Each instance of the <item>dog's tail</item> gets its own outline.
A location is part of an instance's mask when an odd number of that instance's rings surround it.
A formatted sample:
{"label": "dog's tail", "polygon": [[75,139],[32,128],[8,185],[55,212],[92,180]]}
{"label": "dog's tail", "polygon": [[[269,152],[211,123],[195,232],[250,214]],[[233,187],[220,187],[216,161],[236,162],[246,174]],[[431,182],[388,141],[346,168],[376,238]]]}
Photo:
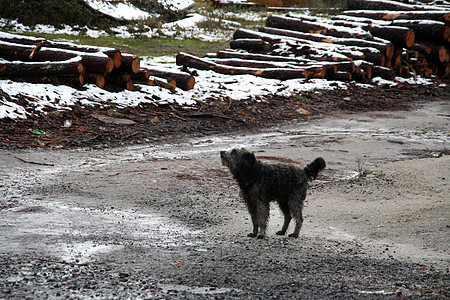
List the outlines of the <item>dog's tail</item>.
{"label": "dog's tail", "polygon": [[309,164],[304,168],[304,171],[308,179],[308,180],[312,181],[312,180],[316,179],[316,178],[321,170],[323,170],[326,166],[325,160],[324,159],[319,157]]}

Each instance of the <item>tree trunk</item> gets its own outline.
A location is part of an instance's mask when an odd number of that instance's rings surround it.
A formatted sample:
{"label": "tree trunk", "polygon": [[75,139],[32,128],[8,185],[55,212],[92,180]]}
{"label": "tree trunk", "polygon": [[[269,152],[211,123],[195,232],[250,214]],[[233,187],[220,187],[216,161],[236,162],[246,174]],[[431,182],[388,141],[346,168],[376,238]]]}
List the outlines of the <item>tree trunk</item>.
{"label": "tree trunk", "polygon": [[151,69],[147,68],[143,70],[147,72],[148,72],[149,76],[151,76],[163,78],[169,81],[169,82],[174,81],[175,81],[176,85],[176,87],[180,88],[185,91],[193,89],[195,85],[195,78],[191,75],[185,72],[180,72],[172,71],[161,69]]}
{"label": "tree trunk", "polygon": [[436,43],[450,42],[450,27],[446,25],[442,22],[426,20],[394,20],[391,25],[405,27],[414,30],[415,36],[417,40],[426,42],[428,41]]}
{"label": "tree trunk", "polygon": [[324,35],[320,34],[304,33],[296,31],[265,27],[259,29],[260,31],[270,34],[273,34],[298,38],[318,42],[338,44],[349,46],[365,47],[369,47],[374,48],[378,50],[385,55],[389,60],[393,55],[395,46],[391,42],[384,43],[353,38],[338,38]]}
{"label": "tree trunk", "polygon": [[369,28],[369,32],[374,36],[382,38],[390,41],[399,47],[404,47],[409,48],[414,44],[415,36],[414,31],[409,29],[405,27],[393,26],[382,26],[374,25]]}
{"label": "tree trunk", "polygon": [[63,85],[67,85],[79,89],[85,83],[83,74],[73,74],[69,75],[64,75],[56,76],[52,75],[44,76],[11,76],[7,78],[9,79],[18,82],[40,83],[45,84]]}
{"label": "tree trunk", "polygon": [[249,39],[245,38],[243,39],[236,39],[231,41],[230,44],[230,48],[233,49],[240,49],[255,52],[266,52],[270,50],[271,46],[269,43],[264,41],[260,39]]}
{"label": "tree trunk", "polygon": [[25,36],[16,35],[2,32],[0,35],[0,40],[12,43],[20,44],[25,45],[34,45],[41,44],[42,47],[55,48],[67,50],[77,51],[91,53],[98,53],[98,52],[106,54],[109,57],[113,59],[115,68],[120,67],[121,61],[121,54],[119,50],[113,48],[105,47],[97,47],[93,46],[81,45],[76,44],[67,42],[59,42],[49,41],[45,39]]}
{"label": "tree trunk", "polygon": [[388,68],[377,66],[373,66],[373,77],[380,77],[387,80],[392,80],[396,77],[396,73],[395,71]]}
{"label": "tree trunk", "polygon": [[[65,61],[80,56],[84,65],[85,65],[87,71],[101,73],[110,73],[114,68],[114,62],[106,54],[100,53],[89,53],[69,50],[65,50],[41,47],[38,51],[35,51],[35,47],[31,46],[23,45],[0,41],[0,57],[10,60],[19,60],[27,62],[33,61],[37,62],[54,61]],[[30,59],[30,54],[34,53],[32,59]]]}
{"label": "tree trunk", "polygon": [[183,53],[179,53],[176,58],[177,65],[182,65],[186,67],[192,67],[201,70],[212,70],[219,73],[230,75],[242,75],[247,74],[267,78],[284,80],[298,78],[324,78],[326,73],[325,68],[317,68],[314,70],[284,69],[263,69],[253,68],[231,67],[216,64],[216,63],[187,54]]}
{"label": "tree trunk", "polygon": [[361,29],[343,28],[339,28],[339,30],[336,30],[335,26],[328,24],[307,21],[297,18],[284,17],[276,16],[270,16],[267,18],[266,25],[268,27],[272,27],[281,29],[285,29],[309,33],[318,33],[332,36],[342,38],[362,38],[368,40],[374,40],[368,33]]}
{"label": "tree trunk", "polygon": [[81,61],[83,59],[75,57],[75,58],[66,61],[56,62],[22,62],[16,61],[12,62],[6,61],[0,61],[0,76],[8,78],[8,77],[37,76],[44,76],[55,75],[53,76],[72,74],[83,74],[85,70],[84,66]]}

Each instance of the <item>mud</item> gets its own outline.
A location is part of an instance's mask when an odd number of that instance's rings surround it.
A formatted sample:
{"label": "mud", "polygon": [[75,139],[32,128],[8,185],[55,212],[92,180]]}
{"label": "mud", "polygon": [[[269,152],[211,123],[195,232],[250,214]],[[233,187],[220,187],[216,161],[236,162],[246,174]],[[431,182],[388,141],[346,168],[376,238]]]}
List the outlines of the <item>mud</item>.
{"label": "mud", "polygon": [[[68,150],[1,150],[0,155],[0,201],[1,213],[0,298],[91,298],[120,299],[125,298],[256,299],[279,298],[391,298],[405,296],[409,298],[445,298],[449,296],[448,284],[449,156],[445,155],[448,149],[450,105],[446,102],[428,102],[413,110],[384,111],[341,114],[337,117],[313,117],[306,120],[293,120],[281,126],[256,133],[211,135],[174,141],[97,150],[83,148]],[[305,221],[299,240],[274,235],[283,222],[279,213],[273,206],[267,239],[260,241],[245,236],[252,227],[237,187],[225,167],[221,166],[218,151],[245,146],[266,161],[305,164],[318,156],[325,157],[328,167],[311,186],[305,209]]]}

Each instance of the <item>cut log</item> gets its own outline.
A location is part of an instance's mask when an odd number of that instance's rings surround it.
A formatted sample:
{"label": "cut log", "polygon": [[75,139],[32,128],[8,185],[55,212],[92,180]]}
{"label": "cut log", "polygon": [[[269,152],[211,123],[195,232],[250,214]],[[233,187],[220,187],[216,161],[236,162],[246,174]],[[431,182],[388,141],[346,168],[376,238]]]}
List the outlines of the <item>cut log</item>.
{"label": "cut log", "polygon": [[426,54],[430,54],[431,52],[431,47],[427,46],[428,45],[418,44],[416,43],[411,46],[411,50],[416,50],[420,53]]}
{"label": "cut log", "polygon": [[332,36],[342,38],[361,38],[369,40],[374,40],[365,30],[361,29],[353,28],[339,27],[328,24],[322,24],[315,22],[306,21],[298,18],[275,16],[269,16],[266,22],[266,26],[275,28],[284,29],[309,33],[318,33]]}
{"label": "cut log", "polygon": [[400,10],[406,11],[423,10],[437,10],[436,6],[426,5],[413,5],[409,4],[401,3],[397,1],[381,0],[348,0],[348,4],[347,9],[350,10]]}
{"label": "cut log", "polygon": [[449,56],[449,52],[445,46],[435,46],[431,48],[431,52],[430,59],[436,62],[443,63],[448,62]]}
{"label": "cut log", "polygon": [[388,41],[384,43],[379,42],[353,38],[338,38],[324,35],[320,34],[308,33],[304,33],[296,31],[281,29],[267,27],[259,28],[260,31],[271,34],[286,36],[309,40],[317,42],[330,43],[339,44],[348,46],[369,47],[374,48],[378,50],[386,56],[386,58],[392,58],[394,51],[394,45]]}
{"label": "cut log", "polygon": [[[287,37],[276,35],[245,29],[239,29],[235,32],[235,36],[251,38],[258,38],[271,43],[277,43],[281,44],[284,43],[291,47],[290,52],[297,56],[304,56],[310,59],[321,61],[327,60],[328,61],[342,61],[351,60],[351,58],[363,59],[364,53],[357,51],[361,49],[352,49],[344,45],[334,45],[331,48],[330,44],[317,42],[291,37]],[[375,53],[379,51],[375,49],[372,49]],[[277,49],[273,50],[276,54]],[[371,49],[365,48],[369,50]]]}
{"label": "cut log", "polygon": [[96,86],[100,88],[104,88],[106,83],[105,77],[101,74],[90,73],[86,73],[85,76],[85,83],[95,84]]}
{"label": "cut log", "polygon": [[106,54],[100,53],[90,53],[68,50],[63,50],[43,47],[33,55],[33,59],[30,60],[30,55],[36,47],[28,45],[23,45],[1,41],[0,42],[0,57],[10,60],[32,61],[39,61],[43,62],[48,61],[65,61],[74,58],[78,56],[82,57],[82,61],[87,70],[91,72],[104,73],[110,73],[114,68],[114,62]]}
{"label": "cut log", "polygon": [[380,77],[387,80],[392,80],[396,77],[396,73],[395,71],[388,68],[377,66],[373,66],[373,77]]}
{"label": "cut log", "polygon": [[125,89],[132,91],[134,91],[135,87],[134,84],[131,79],[131,75],[129,74],[122,74],[112,73],[114,74],[110,74],[105,78],[106,82],[105,89],[115,92],[118,91]]}
{"label": "cut log", "polygon": [[150,75],[150,71],[143,69],[141,69],[136,73],[131,74],[131,76],[133,80],[133,82],[137,83],[138,82],[147,82],[149,79]]}
{"label": "cut log", "polygon": [[175,81],[176,85],[176,87],[180,88],[185,91],[193,89],[195,85],[195,77],[194,77],[188,73],[184,72],[178,72],[170,70],[160,69],[154,69],[146,68],[145,71],[148,72],[149,76],[157,77],[165,79],[169,82],[174,81]]}
{"label": "cut log", "polygon": [[82,87],[85,82],[83,74],[74,74],[70,75],[66,75],[52,76],[53,75],[45,76],[19,76],[21,77],[14,76],[10,76],[8,79],[19,82],[40,83],[46,84],[61,85],[67,85],[78,89],[78,88]]}
{"label": "cut log", "polygon": [[265,9],[267,4],[244,1],[231,1],[217,0],[213,0],[212,2],[213,6],[223,8],[236,7],[240,8],[253,9]]}
{"label": "cut log", "polygon": [[394,20],[398,19],[417,20],[431,20],[443,22],[448,25],[450,21],[450,9],[443,11],[392,11],[380,10],[376,11],[360,10],[350,10],[342,12],[343,15],[361,17],[380,20]]}
{"label": "cut log", "polygon": [[201,70],[212,70],[219,73],[230,75],[242,75],[247,74],[267,78],[284,80],[298,78],[324,78],[326,73],[325,68],[317,68],[314,70],[308,70],[308,71],[296,69],[267,69],[249,68],[235,67],[219,65],[213,62],[184,53],[179,53],[176,58],[176,62],[178,65],[182,65],[186,67],[192,67]]}
{"label": "cut log", "polygon": [[289,68],[315,72],[317,68],[325,68],[327,74],[335,74],[337,71],[337,66],[332,63],[326,63],[322,64],[318,61],[316,65],[309,65],[311,66],[276,62],[266,62],[250,60],[234,59],[208,59],[208,60],[220,65],[226,65],[236,67],[252,68],[267,69],[274,69],[278,68],[283,69],[289,69]]}
{"label": "cut log", "polygon": [[233,49],[240,49],[255,52],[265,52],[269,51],[271,47],[270,43],[264,41],[260,39],[235,39],[230,42],[230,48]]}
{"label": "cut log", "polygon": [[373,35],[390,41],[399,47],[404,47],[409,48],[414,44],[415,36],[414,31],[409,29],[405,27],[393,26],[382,26],[374,25],[369,28],[369,32]]}
{"label": "cut log", "polygon": [[93,46],[81,45],[76,44],[67,42],[60,42],[50,41],[43,38],[37,38],[33,37],[16,35],[3,32],[0,32],[0,40],[12,43],[20,44],[25,45],[34,45],[41,44],[41,46],[49,48],[56,48],[60,49],[77,51],[91,53],[104,53],[109,57],[113,59],[115,68],[119,67],[121,63],[121,54],[119,50],[113,48],[105,47],[97,47]]}
{"label": "cut log", "polygon": [[450,27],[446,26],[444,22],[425,20],[396,20],[392,22],[392,25],[397,26],[405,27],[413,30],[415,34],[416,39],[423,42],[429,42],[442,43],[443,41],[448,42],[450,41]]}
{"label": "cut log", "polygon": [[118,69],[120,73],[135,73],[139,72],[140,68],[140,59],[136,56],[129,54],[124,54],[126,53],[122,54],[122,62],[120,68]]}
{"label": "cut log", "polygon": [[167,89],[173,93],[177,92],[176,91],[176,85],[175,85],[170,82],[165,82],[156,78],[154,78],[147,81],[146,84],[150,86],[159,86],[159,87]]}
{"label": "cut log", "polygon": [[226,51],[219,51],[216,55],[217,58],[226,59],[239,59],[249,61],[259,61],[272,63],[274,62],[278,62],[290,64],[293,64],[300,67],[315,66],[319,65],[325,67],[327,72],[331,72],[334,73],[338,71],[347,71],[354,72],[354,66],[351,61],[339,62],[325,62],[327,61],[320,62],[312,60],[302,59],[295,57],[286,57],[267,55],[236,52]]}
{"label": "cut log", "polygon": [[309,59],[300,58],[296,57],[287,57],[268,55],[239,52],[223,50],[224,51],[218,51],[216,55],[219,58],[235,58],[262,61],[266,61],[289,62],[293,62],[301,64],[312,64],[316,62]]}
{"label": "cut log", "polygon": [[335,74],[331,74],[326,76],[327,79],[332,80],[348,82],[352,80],[353,76],[352,77],[352,73],[348,72],[340,71]]}
{"label": "cut log", "polygon": [[16,61],[12,62],[0,59],[0,76],[8,78],[9,77],[36,76],[47,76],[51,75],[56,76],[60,75],[77,74],[84,74],[85,69],[81,57],[76,57],[66,61],[54,62],[24,62]]}

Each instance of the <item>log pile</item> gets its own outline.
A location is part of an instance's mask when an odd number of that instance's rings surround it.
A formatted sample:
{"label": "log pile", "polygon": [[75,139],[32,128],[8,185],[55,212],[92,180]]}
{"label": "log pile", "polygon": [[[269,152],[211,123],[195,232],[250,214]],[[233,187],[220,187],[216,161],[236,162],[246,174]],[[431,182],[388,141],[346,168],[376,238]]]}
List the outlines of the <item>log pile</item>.
{"label": "log pile", "polygon": [[174,92],[176,87],[185,90],[193,89],[195,82],[194,77],[187,73],[176,71],[156,69],[141,68],[139,57],[130,54],[122,53],[118,50],[113,48],[97,47],[50,41],[45,39],[16,35],[0,32],[0,79],[9,79],[15,81],[37,83],[62,84],[81,89],[85,83],[94,84],[100,88],[115,92],[125,90],[135,91],[140,89],[135,85],[144,85],[159,86],[170,90]]}
{"label": "log pile", "polygon": [[332,80],[351,81],[368,83],[375,77],[391,80],[399,76],[408,78],[419,75],[427,77],[440,77],[450,73],[449,47],[450,43],[450,7],[435,5],[414,5],[388,0],[349,0],[349,10],[330,18],[291,14],[284,16],[269,16],[264,27],[254,30],[238,29],[234,34],[229,49],[206,55],[203,59],[184,53],[177,54],[177,65],[204,70],[211,70],[225,74],[251,74],[257,76],[283,80],[297,78],[324,78]]}

